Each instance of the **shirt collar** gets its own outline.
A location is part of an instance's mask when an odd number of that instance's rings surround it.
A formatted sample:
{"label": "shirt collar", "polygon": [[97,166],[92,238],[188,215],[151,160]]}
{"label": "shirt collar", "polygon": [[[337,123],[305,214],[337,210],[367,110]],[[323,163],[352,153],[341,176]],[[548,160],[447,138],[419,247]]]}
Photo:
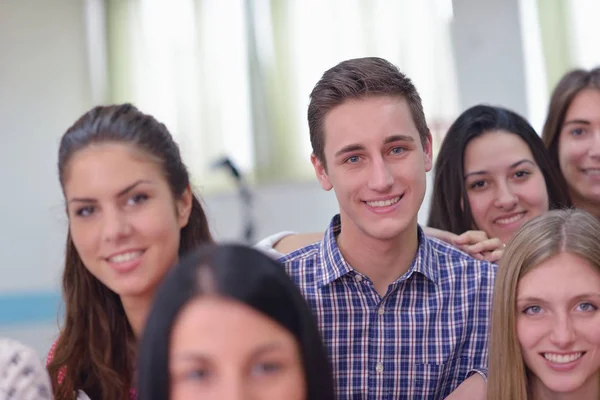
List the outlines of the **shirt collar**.
{"label": "shirt collar", "polygon": [[[318,262],[321,266],[321,272],[316,282],[319,287],[325,286],[343,276],[349,273],[355,273],[353,269],[346,261],[342,255],[337,243],[336,238],[341,231],[341,221],[338,213],[332,219],[324,235],[324,238],[320,244]],[[414,259],[407,273],[401,279],[410,277],[413,273],[417,272],[424,276],[428,279],[437,284],[438,280],[438,271],[434,264],[433,250],[430,241],[424,234],[420,226],[418,226],[418,239],[419,245]]]}

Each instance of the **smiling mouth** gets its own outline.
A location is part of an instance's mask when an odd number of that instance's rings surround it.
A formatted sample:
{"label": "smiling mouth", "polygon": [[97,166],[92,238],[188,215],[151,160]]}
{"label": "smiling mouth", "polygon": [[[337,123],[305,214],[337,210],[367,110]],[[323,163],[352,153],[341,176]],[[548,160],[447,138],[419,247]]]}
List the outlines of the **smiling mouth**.
{"label": "smiling mouth", "polygon": [[576,352],[574,353],[566,354],[544,353],[541,354],[545,359],[553,363],[558,364],[566,364],[574,361],[582,357],[586,352]]}
{"label": "smiling mouth", "polygon": [[597,176],[600,175],[600,168],[583,168],[579,170],[587,175]]}
{"label": "smiling mouth", "polygon": [[524,217],[527,212],[528,211],[524,211],[514,215],[507,217],[498,218],[493,222],[499,225],[507,225],[511,224],[520,220]]}
{"label": "smiling mouth", "polygon": [[128,262],[135,259],[143,254],[143,250],[137,250],[139,251],[134,251],[123,253],[107,258],[107,261],[111,263],[117,263],[115,264]]}
{"label": "smiling mouth", "polygon": [[385,200],[371,201],[365,201],[366,204],[372,207],[385,207],[390,206],[399,202],[403,195],[389,199]]}

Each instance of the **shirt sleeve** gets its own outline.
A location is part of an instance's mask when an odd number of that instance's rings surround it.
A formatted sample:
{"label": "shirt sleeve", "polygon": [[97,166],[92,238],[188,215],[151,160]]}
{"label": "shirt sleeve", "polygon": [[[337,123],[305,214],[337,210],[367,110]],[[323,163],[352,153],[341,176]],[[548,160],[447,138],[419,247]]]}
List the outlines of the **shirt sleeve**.
{"label": "shirt sleeve", "polygon": [[18,342],[6,339],[0,339],[0,398],[8,400],[18,400],[51,399],[51,386],[48,374],[41,360],[33,350]]}
{"label": "shirt sleeve", "polygon": [[470,367],[465,379],[475,373],[480,374],[487,383],[489,352],[489,342],[491,313],[493,293],[494,281],[496,266],[489,263],[484,263],[481,267],[480,284],[477,292],[474,298],[474,303],[471,310],[471,320],[472,322],[470,340],[464,351],[463,356],[471,360]]}

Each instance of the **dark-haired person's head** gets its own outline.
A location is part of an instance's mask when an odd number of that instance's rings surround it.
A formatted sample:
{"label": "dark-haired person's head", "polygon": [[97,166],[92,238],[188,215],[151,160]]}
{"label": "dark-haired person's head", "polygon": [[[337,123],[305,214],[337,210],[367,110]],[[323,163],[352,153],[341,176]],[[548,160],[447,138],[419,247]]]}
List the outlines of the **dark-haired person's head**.
{"label": "dark-haired person's head", "polygon": [[58,174],[63,193],[68,221],[65,261],[62,283],[65,308],[65,318],[48,366],[53,385],[54,397],[58,399],[69,397],[75,390],[82,390],[92,399],[120,399],[128,393],[133,378],[135,358],[135,345],[143,324],[139,311],[148,307],[159,283],[181,254],[212,240],[206,216],[199,200],[191,190],[189,173],[181,157],[179,148],[166,126],[151,115],[143,113],[131,104],[96,106],[77,119],[61,138],[58,155]]}
{"label": "dark-haired person's head", "polygon": [[215,399],[224,400],[245,398],[299,400],[334,400],[333,385],[329,362],[314,319],[298,289],[288,277],[282,265],[259,251],[242,245],[228,244],[204,246],[186,256],[168,275],[157,293],[147,323],[141,344],[139,362],[139,400]]}
{"label": "dark-haired person's head", "polygon": [[496,237],[506,243],[517,229],[527,221],[551,209],[560,208],[571,205],[561,175],[552,163],[540,137],[526,120],[518,114],[504,108],[485,105],[478,105],[465,110],[450,127],[437,156],[428,226],[459,234],[472,229],[483,230],[490,237]]}

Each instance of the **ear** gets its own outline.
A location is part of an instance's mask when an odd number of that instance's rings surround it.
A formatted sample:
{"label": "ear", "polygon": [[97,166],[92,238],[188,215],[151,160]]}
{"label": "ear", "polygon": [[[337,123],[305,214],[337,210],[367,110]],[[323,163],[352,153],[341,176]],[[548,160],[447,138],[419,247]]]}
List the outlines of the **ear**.
{"label": "ear", "polygon": [[426,172],[432,171],[431,170],[433,166],[432,158],[433,160],[432,147],[432,136],[430,132],[428,130],[428,134],[425,143],[423,143],[424,154],[425,168]]}
{"label": "ear", "polygon": [[178,222],[180,229],[184,227],[188,224],[191,213],[193,196],[192,194],[191,187],[188,185],[184,191],[181,196],[176,202],[176,206]]}
{"label": "ear", "polygon": [[322,161],[318,159],[314,153],[312,153],[310,159],[315,171],[316,176],[322,188],[327,191],[331,190],[333,187],[330,181],[327,173],[326,168]]}

